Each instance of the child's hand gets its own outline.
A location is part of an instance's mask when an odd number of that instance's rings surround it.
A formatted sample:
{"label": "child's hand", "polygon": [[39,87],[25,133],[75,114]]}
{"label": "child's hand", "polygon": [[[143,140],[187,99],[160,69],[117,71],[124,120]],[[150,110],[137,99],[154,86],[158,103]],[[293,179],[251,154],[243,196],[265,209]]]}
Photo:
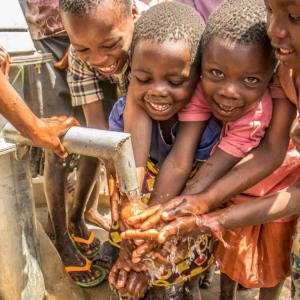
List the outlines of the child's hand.
{"label": "child's hand", "polygon": [[[120,215],[123,226],[124,224],[125,229],[131,228],[131,224],[128,221],[130,218],[141,214],[148,207],[144,204],[143,204],[139,196],[130,200],[126,197],[122,197],[121,204],[121,210]],[[141,224],[135,223],[135,227],[139,226]]]}
{"label": "child's hand", "polygon": [[73,117],[59,116],[60,117],[55,117],[38,119],[38,125],[35,131],[28,132],[27,136],[32,140],[35,146],[36,146],[53,150],[56,154],[62,158],[66,158],[68,154],[67,153],[59,138],[61,136],[65,134],[70,127],[75,126],[80,126],[79,122]]}
{"label": "child's hand", "polygon": [[[157,227],[156,226],[161,220],[168,221],[176,219],[174,218],[190,215],[199,215],[208,212],[209,208],[205,199],[201,199],[201,194],[197,195],[183,195],[175,198],[162,205],[157,205],[145,210],[144,212],[139,215],[132,217],[128,218],[128,223],[134,227],[138,227],[142,231]],[[155,231],[150,232],[155,236]],[[142,224],[139,226],[135,225]]]}
{"label": "child's hand", "polygon": [[2,47],[0,47],[0,64],[1,70],[6,78],[8,78],[8,75],[10,67],[11,60],[9,55],[7,51]]}
{"label": "child's hand", "polygon": [[149,288],[150,284],[149,283],[149,277],[146,272],[138,272],[132,271],[128,273],[126,272],[124,273],[124,277],[119,279],[119,281],[115,282],[110,279],[109,280],[111,287],[116,288],[119,296],[129,298],[138,299],[143,298]]}

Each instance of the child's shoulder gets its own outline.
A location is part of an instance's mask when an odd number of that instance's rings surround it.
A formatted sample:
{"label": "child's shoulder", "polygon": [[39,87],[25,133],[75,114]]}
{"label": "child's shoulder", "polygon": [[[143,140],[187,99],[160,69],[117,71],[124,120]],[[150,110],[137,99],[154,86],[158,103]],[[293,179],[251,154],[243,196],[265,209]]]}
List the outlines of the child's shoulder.
{"label": "child's shoulder", "polygon": [[270,84],[271,95],[273,99],[280,99],[287,98],[292,102],[295,104],[297,103],[297,90],[298,90],[294,83],[293,78],[293,70],[280,63],[279,63],[274,74],[272,83]]}

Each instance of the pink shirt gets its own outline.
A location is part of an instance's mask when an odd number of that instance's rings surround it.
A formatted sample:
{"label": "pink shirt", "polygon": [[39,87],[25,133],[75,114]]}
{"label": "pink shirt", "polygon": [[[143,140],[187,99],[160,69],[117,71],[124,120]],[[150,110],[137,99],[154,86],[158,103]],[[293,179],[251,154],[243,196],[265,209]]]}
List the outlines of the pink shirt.
{"label": "pink shirt", "polygon": [[223,0],[178,0],[181,2],[191,6],[202,16],[206,22],[209,16],[219,4],[223,2]]}
{"label": "pink shirt", "polygon": [[[225,152],[235,157],[243,157],[254,148],[258,146],[265,133],[266,128],[269,126],[272,116],[272,100],[268,90],[267,90],[261,99],[246,113],[237,120],[229,122],[224,122],[218,147]],[[202,92],[199,83],[190,102],[184,109],[180,111],[178,115],[180,121],[190,122],[193,121],[205,121],[209,119],[211,115],[211,109]]]}

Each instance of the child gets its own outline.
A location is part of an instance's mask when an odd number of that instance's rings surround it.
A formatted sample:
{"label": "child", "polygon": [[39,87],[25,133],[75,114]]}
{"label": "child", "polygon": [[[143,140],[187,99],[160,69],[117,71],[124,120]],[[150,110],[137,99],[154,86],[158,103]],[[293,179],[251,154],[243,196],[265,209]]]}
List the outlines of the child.
{"label": "child", "polygon": [[[223,128],[225,135],[225,145],[222,138],[219,146],[221,151],[218,155],[219,159],[211,160],[211,164],[206,168],[201,168],[195,178],[194,185],[200,190],[214,178],[218,179],[230,165],[224,163],[229,159],[222,152],[233,153],[237,157],[241,149],[250,147],[245,142],[246,135],[241,126],[237,127],[238,131],[235,137],[239,137],[240,144],[234,142],[229,120],[236,119],[239,113],[243,115],[243,108],[247,108],[247,97],[251,97],[250,93],[261,88],[264,81],[260,69],[268,70],[265,64],[270,58],[270,49],[262,26],[254,25],[248,28],[242,27],[250,20],[257,20],[257,15],[263,16],[263,10],[254,2],[249,4],[241,2],[234,4],[227,2],[218,9],[209,20],[203,39],[204,52],[203,56],[202,79],[202,88],[209,102],[214,115],[227,122]],[[293,223],[286,220],[283,224],[277,223],[264,231],[259,228],[252,232],[246,232],[248,239],[246,243],[256,243],[255,239],[261,234],[256,247],[248,249],[247,253],[240,254],[235,252],[240,248],[232,246],[233,252],[225,249],[219,251],[221,262],[221,270],[244,285],[250,287],[275,287],[270,290],[262,290],[261,295],[262,299],[275,299],[280,283],[288,274],[287,262],[289,258],[283,254],[291,241],[284,236],[290,236],[293,229]],[[255,256],[256,249],[266,249],[262,245],[270,239],[270,233],[272,229],[282,233],[277,247],[269,247],[274,251],[274,255],[270,254],[270,261],[275,259],[278,263],[271,268],[266,264],[262,267],[259,258]],[[210,203],[206,200],[200,201],[194,196],[194,201],[187,201],[193,197],[184,196],[179,201],[184,202],[175,210],[185,209],[185,212],[201,213],[218,206],[218,203]],[[286,186],[294,182],[296,178],[297,166],[290,166],[277,175],[277,180]],[[248,193],[253,196],[268,192],[272,188],[282,188],[283,186],[268,185],[266,181]],[[229,284],[223,286],[223,297],[234,298],[235,288],[230,279],[223,276]],[[243,54],[257,53],[258,49],[263,54],[260,58],[256,55],[257,60],[251,60],[251,64],[247,66],[247,54],[243,59]],[[245,262],[244,256],[256,266],[260,266],[253,270]],[[232,268],[233,262],[229,262],[231,257],[237,257],[239,264]],[[281,181],[284,171],[291,176],[285,182]],[[232,237],[230,245],[238,245],[239,240]],[[260,273],[263,268],[268,268],[268,277]],[[206,170],[214,170],[214,174],[204,177]],[[194,117],[197,103],[192,107],[193,100],[190,104],[190,109],[194,108]],[[255,126],[253,132],[258,133],[256,126],[258,121],[251,123]],[[170,226],[164,230],[164,234],[169,235]],[[252,198],[240,197],[240,201],[250,200]],[[187,230],[189,222],[181,225]],[[203,101],[198,104],[202,110],[203,115]],[[282,260],[277,259],[277,253],[281,254]],[[287,165],[290,165],[290,160],[286,160]],[[260,40],[264,34],[266,38]],[[249,137],[253,140],[253,133]],[[173,234],[176,227],[172,227]],[[224,86],[218,89],[219,84]],[[186,116],[189,117],[187,108]],[[193,190],[187,186],[187,190]],[[163,235],[159,236],[164,240]],[[232,14],[236,18],[231,18]],[[222,38],[226,42],[221,42]],[[226,60],[226,64],[221,63]],[[231,128],[234,129],[233,123]],[[215,152],[211,158],[215,156]]]}
{"label": "child", "polygon": [[[300,69],[300,62],[298,54],[300,51],[300,47],[298,42],[298,36],[300,33],[300,28],[296,20],[300,10],[300,6],[297,2],[291,3],[289,1],[269,0],[264,2],[266,3],[268,14],[268,34],[276,51],[276,55],[281,62],[278,69],[277,84],[281,83],[281,85],[291,102],[297,105],[298,101],[299,84],[298,80]],[[297,183],[293,188],[246,203],[242,204],[204,216],[197,221],[200,226],[207,226],[219,236],[224,229],[231,229],[263,223],[272,221],[282,217],[292,215],[299,212],[299,184]],[[293,240],[292,255],[292,299],[300,299],[299,269],[299,259],[300,255],[299,246],[299,223],[298,221],[296,233]],[[296,131],[291,133],[294,142],[299,146],[299,136]],[[215,188],[220,188],[230,181],[221,180]],[[294,165],[300,164],[296,154],[292,159]],[[284,118],[278,120],[279,124]],[[278,89],[274,92],[279,93]],[[172,227],[177,225],[173,223]]]}
{"label": "child", "polygon": [[[150,156],[152,162],[147,163],[150,171],[144,182],[144,188],[142,192],[149,192],[149,184],[151,186],[158,171],[157,167],[162,163],[172,146],[177,123],[177,113],[184,107],[191,97],[198,77],[199,63],[200,59],[198,48],[204,24],[200,17],[191,7],[174,2],[157,5],[151,8],[141,16],[136,25],[132,44],[130,81],[128,95],[137,102],[152,120],[152,132]],[[185,279],[194,277],[204,271],[211,264],[211,244],[209,238],[203,237],[203,248],[201,254],[195,251],[195,258],[192,263],[183,258],[178,265],[175,272],[170,272],[158,280],[153,280],[153,287],[148,297],[159,297],[163,299],[172,298],[181,299],[183,295],[182,283]],[[198,125],[200,129],[205,131],[196,155],[197,159],[206,159],[219,134],[219,124],[212,118],[205,129],[205,122]],[[110,129],[117,130],[123,130],[123,114],[125,103],[125,98],[121,98],[115,105],[110,117]],[[198,284],[195,284],[195,289],[188,295],[189,299],[199,299],[199,291]],[[114,267],[110,277],[113,285],[121,289],[115,278],[117,272]],[[191,136],[196,148],[199,143],[198,131],[196,136]],[[176,138],[184,133],[176,132]],[[195,151],[190,160],[194,161]],[[157,288],[166,285],[165,289]],[[174,291],[171,285],[175,286]]]}
{"label": "child", "polygon": [[[68,80],[71,91],[73,105],[83,106],[87,127],[106,129],[108,125],[104,114],[108,115],[113,104],[113,100],[116,99],[114,92],[106,92],[111,86],[111,82],[120,84],[122,93],[126,90],[126,71],[127,51],[130,46],[136,13],[131,0],[120,1],[100,1],[92,0],[88,1],[80,0],[73,1],[61,0],[59,4],[63,23],[72,44],[70,52]],[[104,270],[100,275],[98,270],[85,257],[91,258],[99,252],[100,242],[88,230],[85,224],[83,215],[88,198],[92,191],[96,177],[99,164],[97,159],[86,157],[80,157],[78,183],[76,187],[74,205],[69,213],[69,221],[68,223],[65,207],[65,198],[64,183],[69,171],[69,161],[61,161],[51,152],[46,153],[45,175],[48,179],[45,186],[50,211],[56,239],[56,246],[67,271],[75,282],[82,286],[94,286],[104,279]],[[111,263],[111,253],[105,257],[106,265]]]}

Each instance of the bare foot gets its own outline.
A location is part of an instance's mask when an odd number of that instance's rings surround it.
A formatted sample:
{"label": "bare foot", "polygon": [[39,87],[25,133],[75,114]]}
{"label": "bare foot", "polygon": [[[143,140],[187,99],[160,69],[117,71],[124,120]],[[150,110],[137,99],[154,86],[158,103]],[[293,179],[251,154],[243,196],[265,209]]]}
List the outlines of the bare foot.
{"label": "bare foot", "polygon": [[92,224],[94,224],[107,231],[109,231],[111,226],[111,224],[97,211],[91,209],[87,211],[85,211],[84,216],[86,221]]}

